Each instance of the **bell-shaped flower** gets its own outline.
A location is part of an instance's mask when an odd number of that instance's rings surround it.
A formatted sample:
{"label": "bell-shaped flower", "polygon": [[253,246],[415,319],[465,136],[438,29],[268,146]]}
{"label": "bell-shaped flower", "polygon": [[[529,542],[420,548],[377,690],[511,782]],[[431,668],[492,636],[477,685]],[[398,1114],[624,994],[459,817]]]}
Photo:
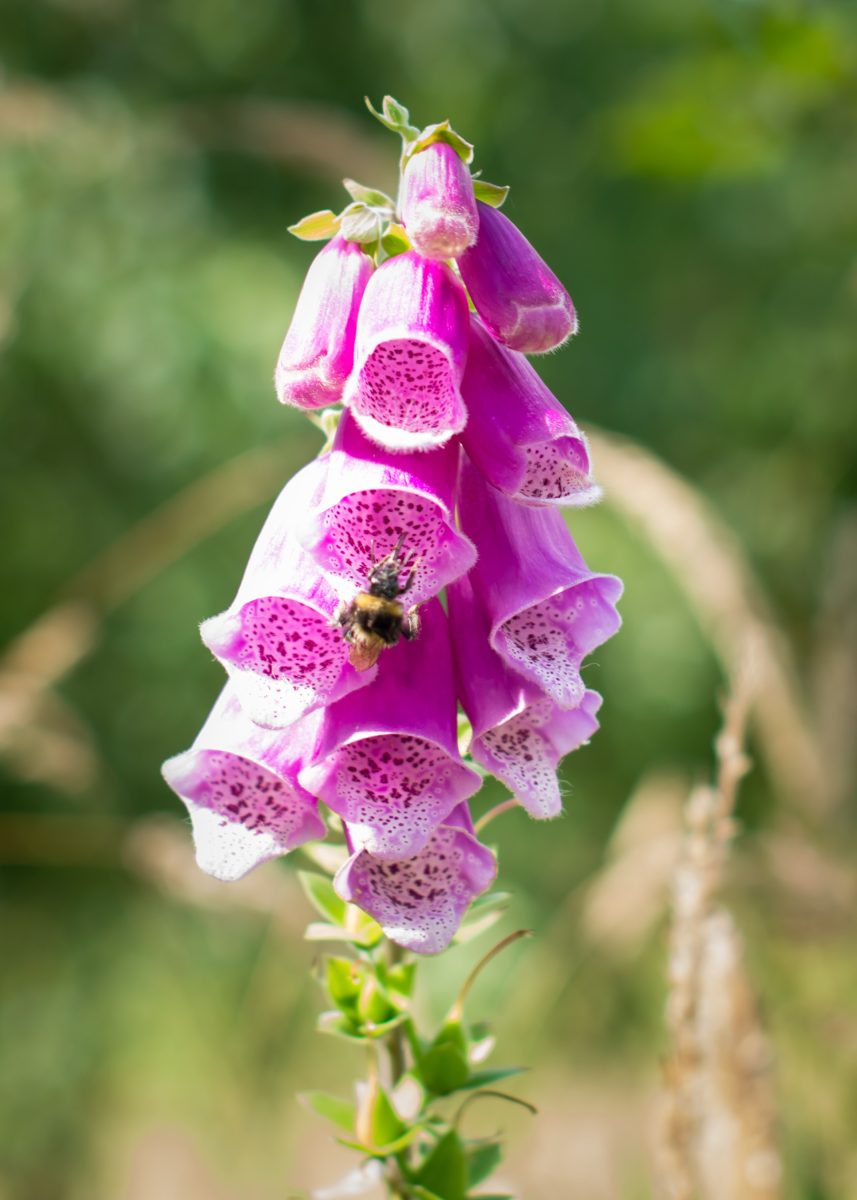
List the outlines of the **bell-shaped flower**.
{"label": "bell-shaped flower", "polygon": [[587,442],[571,416],[549,390],[523,354],[507,349],[487,333],[479,318],[473,316],[467,364],[461,388],[470,418],[460,438],[469,456],[493,486],[522,503],[582,506],[597,502],[601,492],[591,477]]}
{"label": "bell-shaped flower", "polygon": [[248,715],[257,723],[272,728],[288,725],[306,713],[336,700],[373,679],[374,668],[359,673],[348,661],[348,647],[332,620],[339,599],[312,557],[300,545],[293,532],[327,475],[327,458],[313,461],[289,482],[276,501],[254,547],[234,601],[226,611],[205,621],[201,627],[201,639],[224,666]]}
{"label": "bell-shaped flower", "polygon": [[297,534],[341,596],[351,599],[358,590],[365,589],[372,565],[393,551],[401,539],[401,556],[407,572],[413,572],[410,588],[402,598],[407,605],[422,603],[471,567],[477,555],[472,543],[456,529],[454,514],[460,448],[454,443],[432,452],[391,453],[365,437],[349,411],[344,410],[329,457],[329,468],[323,488],[311,502]]}
{"label": "bell-shaped flower", "polygon": [[409,159],[404,170],[400,192],[400,213],[413,247],[426,258],[443,260],[457,257],[477,240],[479,221],[470,170],[452,146],[443,142],[435,142]]}
{"label": "bell-shaped flower", "polygon": [[352,370],[358,311],[362,297],[373,271],[373,262],[358,243],[347,241],[338,233],[318,254],[309,268],[297,302],[292,321],[282,346],[275,372],[275,388],[279,402],[305,409],[315,409],[341,401],[344,385]]}
{"label": "bell-shaped flower", "polygon": [[298,772],[311,755],[321,715],[314,715],[287,729],[275,732],[258,727],[246,716],[231,685],[226,685],[191,748],[163,763],[162,772],[167,783],[185,803],[191,817],[197,862],[201,869],[223,881],[236,881],[257,865],[284,854],[310,840],[324,838],[326,829],[318,814],[316,800],[298,783]]}
{"label": "bell-shaped flower", "polygon": [[467,415],[459,389],[467,352],[469,317],[465,292],[447,264],[426,259],[411,250],[386,260],[370,279],[360,309],[357,327],[354,372],[345,391],[345,400],[366,433],[377,442],[395,450],[424,450],[441,446],[464,427]]}
{"label": "bell-shaped flower", "polygon": [[478,547],[479,557],[469,576],[475,593],[489,616],[490,643],[511,668],[548,695],[561,708],[574,708],[582,703],[585,689],[580,672],[582,659],[616,632],[621,622],[615,606],[623,590],[619,578],[593,573],[585,563],[557,509],[519,505],[491,487],[469,461],[463,462],[459,511],[462,527]]}
{"label": "bell-shaped flower", "polygon": [[434,600],[422,607],[420,636],[385,651],[375,682],[326,709],[312,764],[301,772],[301,784],[341,816],[348,826],[353,848],[367,850],[374,858],[387,860],[409,858],[423,850],[435,829],[458,804],[472,796],[481,786],[481,776],[462,761],[458,748],[454,673],[446,617],[439,601]]}
{"label": "bell-shaped flower", "polygon": [[459,258],[460,273],[475,307],[491,334],[510,348],[526,353],[542,353],[556,348],[577,331],[577,318],[570,294],[519,230],[501,211],[478,201],[479,235],[477,241]]}
{"label": "bell-shaped flower", "polygon": [[448,946],[472,900],[491,886],[496,874],[496,861],[493,854],[475,838],[467,804],[462,804],[437,828],[421,851],[412,857],[398,861],[377,858],[364,849],[357,849],[337,872],[333,885],[341,898],[358,906],[378,921],[387,937],[407,950],[422,954],[437,954]]}
{"label": "bell-shaped flower", "polygon": [[595,691],[586,690],[578,707],[563,710],[549,697],[510,668],[489,644],[490,625],[488,614],[474,593],[468,576],[452,585],[448,592],[449,617],[452,627],[468,632],[454,641],[459,698],[473,729],[469,752],[472,759],[506,785],[530,816],[538,819],[553,818],[561,812],[562,802],[556,771],[561,758],[586,742],[598,728],[596,715],[602,699]]}

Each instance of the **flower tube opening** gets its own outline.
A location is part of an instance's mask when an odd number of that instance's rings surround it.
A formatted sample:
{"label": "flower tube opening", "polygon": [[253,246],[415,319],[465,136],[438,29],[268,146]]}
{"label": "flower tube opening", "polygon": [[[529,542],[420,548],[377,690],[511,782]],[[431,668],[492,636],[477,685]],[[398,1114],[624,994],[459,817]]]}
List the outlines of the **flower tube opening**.
{"label": "flower tube opening", "polygon": [[265,861],[284,854],[310,840],[324,838],[326,830],[318,814],[315,798],[298,783],[299,769],[310,753],[318,725],[315,717],[276,734],[258,728],[246,717],[231,686],[227,684],[190,749],[164,762],[162,772],[167,783],[185,803],[191,818],[197,862],[201,869],[222,881],[235,881]]}

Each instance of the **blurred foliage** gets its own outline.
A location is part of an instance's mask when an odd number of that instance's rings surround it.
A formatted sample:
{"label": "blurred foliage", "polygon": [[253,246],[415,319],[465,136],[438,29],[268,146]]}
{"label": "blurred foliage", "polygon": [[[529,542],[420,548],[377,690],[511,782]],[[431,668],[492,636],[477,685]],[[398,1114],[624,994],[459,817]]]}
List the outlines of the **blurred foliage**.
{"label": "blurred foliage", "polygon": [[[342,205],[341,175],[391,188],[397,147],[362,110],[361,96],[399,95],[421,123],[449,116],[477,148],[476,167],[513,188],[506,208],[569,285],[583,319],[580,337],[539,369],[579,420],[619,432],[649,448],[701,489],[744,545],[796,655],[808,708],[818,717],[855,711],[839,605],[855,550],[857,227],[857,11],[834,0],[493,0],[384,3],[327,0],[8,0],[0,5],[0,347],[3,628],[9,641],[58,600],[83,566],[181,489],[242,452],[271,445],[287,478],[319,445],[314,429],[273,401],[270,371],[311,251],[285,232],[304,211]],[[94,766],[78,788],[28,781],[11,765],[4,779],[4,975],[0,997],[0,1197],[24,1200],[273,1197],[335,1177],[336,1156],[292,1092],[340,1084],[350,1056],[309,1038],[316,1001],[305,977],[313,952],[299,941],[306,910],[288,865],[263,868],[292,924],[255,905],[187,895],[128,847],[135,820],[177,808],[157,774],[160,761],[189,742],[221,682],[193,627],[229,601],[265,507],[257,504],[171,560],[98,626],[93,649],[61,683],[64,731],[87,744]],[[536,1063],[530,1090],[546,1114],[533,1126],[512,1120],[521,1151],[509,1169],[528,1194],[563,1192],[576,1115],[598,1113],[609,1168],[579,1154],[575,1195],[648,1196],[645,1113],[662,1047],[664,938],[643,933],[629,959],[587,934],[580,901],[628,797],[650,772],[669,766],[688,779],[706,771],[722,678],[698,621],[667,571],[607,506],[574,521],[589,561],[626,577],[625,628],[589,672],[606,697],[601,734],[567,764],[568,816],[546,828],[513,813],[495,824],[504,886],[516,892],[510,919],[540,933],[481,982],[474,1003],[496,1012],[505,1055]],[[844,790],[835,814],[787,811],[759,766],[745,788],[742,815],[751,829],[736,867],[735,902],[779,1055],[787,1198],[819,1200],[856,1196],[857,984],[847,886],[827,862],[856,848]],[[476,952],[464,947],[428,969],[427,1005],[442,1013]],[[777,839],[795,831],[817,857],[792,863]]]}

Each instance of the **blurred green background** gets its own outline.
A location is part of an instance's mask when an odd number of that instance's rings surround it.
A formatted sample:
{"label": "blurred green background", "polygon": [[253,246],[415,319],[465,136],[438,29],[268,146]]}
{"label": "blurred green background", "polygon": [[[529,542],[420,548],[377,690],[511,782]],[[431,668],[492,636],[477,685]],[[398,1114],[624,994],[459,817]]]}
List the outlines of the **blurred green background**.
{"label": "blurred green background", "polygon": [[[566,763],[567,815],[548,827],[511,813],[491,827],[513,904],[503,929],[529,924],[538,935],[495,964],[478,985],[472,1012],[494,1014],[502,1057],[534,1064],[520,1089],[544,1110],[539,1118],[492,1112],[513,1140],[503,1179],[527,1197],[636,1198],[654,1195],[650,1126],[665,1038],[665,892],[680,803],[690,783],[709,774],[720,692],[755,620],[772,666],[753,711],[753,771],[744,788],[729,891],[775,1050],[785,1197],[818,1200],[857,1197],[857,994],[854,788],[857,355],[857,11],[852,4],[793,0],[401,0],[6,0],[0,6],[0,326],[3,663],[0,667],[2,978],[0,998],[0,1199],[5,1200],[267,1200],[335,1180],[341,1163],[325,1129],[292,1098],[297,1089],[344,1086],[361,1062],[311,1029],[321,1000],[307,974],[315,952],[300,936],[309,914],[289,864],[271,864],[232,890],[196,872],[176,800],[159,779],[160,760],[189,744],[222,679],[194,627],[228,603],[270,498],[320,442],[307,420],[276,405],[269,378],[312,248],[290,239],[285,227],[308,210],[344,205],[341,176],[393,187],[397,143],[362,110],[362,96],[397,95],[421,124],[447,117],[477,146],[476,167],[512,189],[506,209],[572,289],[582,334],[539,368],[584,427],[612,431],[658,458],[664,471],[603,437],[607,503],[572,522],[591,564],[626,578],[625,627],[588,670],[606,699],[599,737]],[[475,942],[426,967],[425,1010],[440,1012],[480,949]],[[676,505],[671,473],[683,477],[699,497]]]}

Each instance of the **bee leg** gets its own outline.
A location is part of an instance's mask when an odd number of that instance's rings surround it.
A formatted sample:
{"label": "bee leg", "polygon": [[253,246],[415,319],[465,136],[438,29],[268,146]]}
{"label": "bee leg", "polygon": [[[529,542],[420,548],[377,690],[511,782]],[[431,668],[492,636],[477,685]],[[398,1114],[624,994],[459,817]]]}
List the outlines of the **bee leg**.
{"label": "bee leg", "polygon": [[407,641],[415,640],[419,635],[421,627],[421,621],[418,611],[418,605],[413,605],[407,612],[402,623],[402,635]]}
{"label": "bee leg", "polygon": [[329,623],[331,627],[343,626],[346,622],[349,605],[342,600],[336,607],[330,619]]}
{"label": "bee leg", "polygon": [[413,583],[415,575],[415,570],[411,569],[407,575],[404,583],[400,588],[400,594],[406,593],[411,587]]}

